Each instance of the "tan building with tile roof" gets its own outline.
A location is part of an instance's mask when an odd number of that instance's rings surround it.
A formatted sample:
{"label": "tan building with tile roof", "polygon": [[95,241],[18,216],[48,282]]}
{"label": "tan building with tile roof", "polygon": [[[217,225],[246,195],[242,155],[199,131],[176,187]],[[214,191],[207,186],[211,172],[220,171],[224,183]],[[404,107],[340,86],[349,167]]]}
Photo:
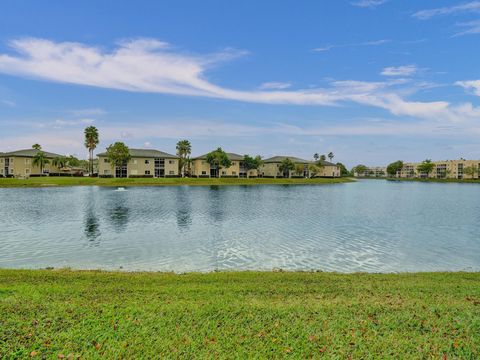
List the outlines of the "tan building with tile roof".
{"label": "tan building with tile roof", "polygon": [[[268,177],[290,177],[294,176],[311,177],[313,176],[318,177],[341,177],[340,167],[330,162],[324,161],[320,161],[322,166],[318,168],[318,172],[315,174],[311,172],[310,165],[314,165],[318,162],[303,159],[292,156],[275,156],[264,160],[264,163],[260,169],[259,176]],[[296,169],[289,171],[289,173],[283,173],[280,169],[281,162],[288,158],[295,164],[300,164],[304,166],[303,173],[299,174],[297,173]]]}
{"label": "tan building with tile roof", "polygon": [[98,159],[99,177],[115,177],[119,178],[132,177],[179,177],[179,162],[180,158],[176,155],[169,154],[158,150],[150,149],[139,149],[129,148],[131,159],[125,166],[113,168],[108,159],[106,152],[97,154]]}
{"label": "tan building with tile roof", "polygon": [[13,152],[0,153],[0,176],[4,176],[25,177],[42,175],[40,167],[33,164],[33,160],[37,153],[43,152],[49,163],[44,165],[43,171],[43,175],[60,172],[59,168],[52,165],[52,160],[57,157],[64,157],[64,155],[49,152],[41,150],[31,149],[22,149],[24,150],[11,151]]}
{"label": "tan building with tile roof", "polygon": [[[221,168],[219,173],[218,169],[210,165],[206,160],[207,154],[196,157],[192,159],[191,171],[191,175],[195,177],[247,177],[247,172],[244,166],[244,156],[239,154],[231,153],[227,153],[227,155],[233,164],[228,168]],[[250,170],[248,174],[249,177],[257,176],[257,170]]]}

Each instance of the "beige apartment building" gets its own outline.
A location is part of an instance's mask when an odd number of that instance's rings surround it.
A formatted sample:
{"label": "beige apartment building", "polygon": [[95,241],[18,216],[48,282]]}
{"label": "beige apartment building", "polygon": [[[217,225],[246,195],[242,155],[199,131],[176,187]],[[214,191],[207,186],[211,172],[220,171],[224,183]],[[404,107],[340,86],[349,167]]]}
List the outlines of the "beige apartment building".
{"label": "beige apartment building", "polygon": [[[306,160],[291,156],[275,156],[264,160],[264,163],[260,169],[260,176],[265,177],[290,177],[295,176],[310,177],[314,175],[309,168],[310,165],[316,165],[315,161]],[[341,172],[339,166],[330,162],[322,161],[322,167],[320,167],[315,175],[317,177],[341,177]],[[287,158],[296,164],[303,164],[303,173],[298,174],[296,170],[292,170],[287,173],[283,173],[280,169],[281,163]]]}
{"label": "beige apartment building", "polygon": [[[469,160],[462,159],[458,160],[453,160],[433,161],[435,166],[430,174],[423,173],[418,171],[417,168],[422,162],[412,163],[404,163],[402,170],[397,173],[397,177],[404,178],[428,178],[437,178],[460,179],[479,179],[480,160]],[[473,175],[464,173],[464,169],[472,167],[477,170]]]}
{"label": "beige apartment building", "polygon": [[[216,167],[209,164],[206,160],[207,154],[193,158],[191,168],[191,175],[194,177],[247,177],[247,171],[244,166],[244,156],[239,154],[231,153],[227,153],[227,155],[231,161],[232,165],[228,168],[221,168],[220,170]],[[255,177],[258,175],[256,170],[249,170],[248,173],[248,177]]]}
{"label": "beige apartment building", "polygon": [[386,167],[382,167],[378,166],[379,167],[366,167],[365,172],[359,174],[356,170],[354,173],[354,177],[378,177],[376,178],[383,177],[387,177],[387,171]]}
{"label": "beige apartment building", "polygon": [[[0,176],[7,177],[7,176],[20,177],[27,177],[31,176],[46,175],[50,173],[58,173],[62,170],[52,164],[52,160],[57,157],[63,157],[63,155],[53,153],[41,150],[31,149],[25,149],[4,153],[0,153]],[[43,175],[39,165],[33,165],[33,159],[38,152],[43,152],[49,163],[43,166]]]}
{"label": "beige apartment building", "polygon": [[99,177],[113,177],[117,178],[136,177],[179,177],[179,157],[175,155],[169,154],[158,150],[150,149],[134,149],[130,148],[129,150],[131,158],[126,164],[114,168],[109,161],[106,153],[101,153],[97,154],[98,160]]}

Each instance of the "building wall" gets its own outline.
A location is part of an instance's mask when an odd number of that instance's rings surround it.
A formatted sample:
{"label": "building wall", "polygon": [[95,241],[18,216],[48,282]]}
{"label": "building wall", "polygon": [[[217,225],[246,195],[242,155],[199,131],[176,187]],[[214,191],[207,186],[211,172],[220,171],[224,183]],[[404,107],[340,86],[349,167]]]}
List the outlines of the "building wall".
{"label": "building wall", "polygon": [[[132,157],[127,165],[127,176],[134,176],[155,175],[155,158],[148,158]],[[179,176],[179,159],[173,159],[165,158],[165,165],[164,167],[166,176]],[[103,156],[99,156],[99,175],[110,175],[115,176],[115,169],[111,165],[107,158]]]}
{"label": "building wall", "polygon": [[387,177],[388,173],[387,175],[386,167],[367,167],[365,172],[363,173],[359,173],[355,172],[354,175],[356,177]]}
{"label": "building wall", "polygon": [[[463,174],[462,167],[464,168],[472,166],[476,167],[478,170],[480,167],[480,160],[449,160],[445,161],[435,161],[433,162],[435,166],[432,171],[428,176],[430,178],[441,178],[445,177],[451,179],[478,179],[480,174],[469,175]],[[418,162],[419,163],[405,163],[401,171],[397,176],[403,178],[408,178],[427,177],[427,175],[419,172],[416,168],[422,163]],[[446,176],[443,175],[445,172],[446,169]]]}
{"label": "building wall", "polygon": [[[206,160],[202,159],[195,159],[192,163],[192,176],[210,176],[210,164]],[[240,161],[236,160],[232,160],[232,165],[228,168],[220,168],[220,176],[240,176]],[[254,174],[256,172],[251,171],[250,174]]]}
{"label": "building wall", "polygon": [[[24,176],[37,175],[41,174],[40,167],[33,165],[33,157],[21,157],[16,156],[12,157],[9,157],[10,161],[8,172],[8,174],[5,173],[5,169],[6,157],[0,157],[0,176],[12,175],[17,176]],[[52,158],[46,158],[51,162],[43,167],[44,173],[48,172],[52,173],[56,173],[61,172],[59,168],[51,164]]]}
{"label": "building wall", "polygon": [[[277,162],[275,163],[264,163],[260,169],[260,175],[268,177],[281,177],[284,175],[280,169],[281,162]],[[319,172],[315,175],[318,177],[341,177],[340,168],[337,166],[325,166],[319,169]],[[295,170],[289,171],[289,177],[294,176],[299,176]],[[308,176],[312,175],[308,170]],[[309,164],[303,164],[307,166],[311,164]]]}

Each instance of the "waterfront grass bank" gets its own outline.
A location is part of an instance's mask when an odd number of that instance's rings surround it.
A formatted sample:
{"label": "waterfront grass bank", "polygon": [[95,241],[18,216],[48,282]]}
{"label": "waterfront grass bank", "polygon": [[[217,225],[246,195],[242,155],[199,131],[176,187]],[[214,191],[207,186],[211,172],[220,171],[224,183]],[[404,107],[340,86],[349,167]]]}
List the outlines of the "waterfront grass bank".
{"label": "waterfront grass bank", "polygon": [[0,270],[0,358],[143,358],[351,358],[455,358],[472,359],[480,357],[480,273],[358,274],[263,272],[224,272],[201,274],[130,273],[58,270]]}
{"label": "waterfront grass bank", "polygon": [[314,185],[344,183],[354,181],[349,178],[311,178],[306,179],[302,178],[284,178],[286,179],[274,178],[101,178],[79,177],[32,177],[28,179],[4,178],[0,178],[0,187],[38,187],[61,186],[111,186],[115,187],[122,186],[174,186],[189,185],[191,186],[234,185]]}

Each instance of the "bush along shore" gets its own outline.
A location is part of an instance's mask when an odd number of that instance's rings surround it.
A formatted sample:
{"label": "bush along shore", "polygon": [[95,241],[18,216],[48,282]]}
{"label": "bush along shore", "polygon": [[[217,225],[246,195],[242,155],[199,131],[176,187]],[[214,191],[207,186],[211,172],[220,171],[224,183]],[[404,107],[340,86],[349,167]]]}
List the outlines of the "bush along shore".
{"label": "bush along shore", "polygon": [[195,186],[200,185],[206,186],[211,185],[291,185],[314,185],[344,183],[354,181],[349,178],[119,178],[75,177],[32,177],[27,179],[5,178],[0,178],[0,187],[37,187],[60,186],[164,186],[187,185]]}
{"label": "bush along shore", "polygon": [[303,272],[218,272],[203,274],[132,273],[56,270],[0,270],[0,358],[96,359],[139,358],[306,358],[479,359],[480,352],[480,273],[356,274],[313,273]]}

